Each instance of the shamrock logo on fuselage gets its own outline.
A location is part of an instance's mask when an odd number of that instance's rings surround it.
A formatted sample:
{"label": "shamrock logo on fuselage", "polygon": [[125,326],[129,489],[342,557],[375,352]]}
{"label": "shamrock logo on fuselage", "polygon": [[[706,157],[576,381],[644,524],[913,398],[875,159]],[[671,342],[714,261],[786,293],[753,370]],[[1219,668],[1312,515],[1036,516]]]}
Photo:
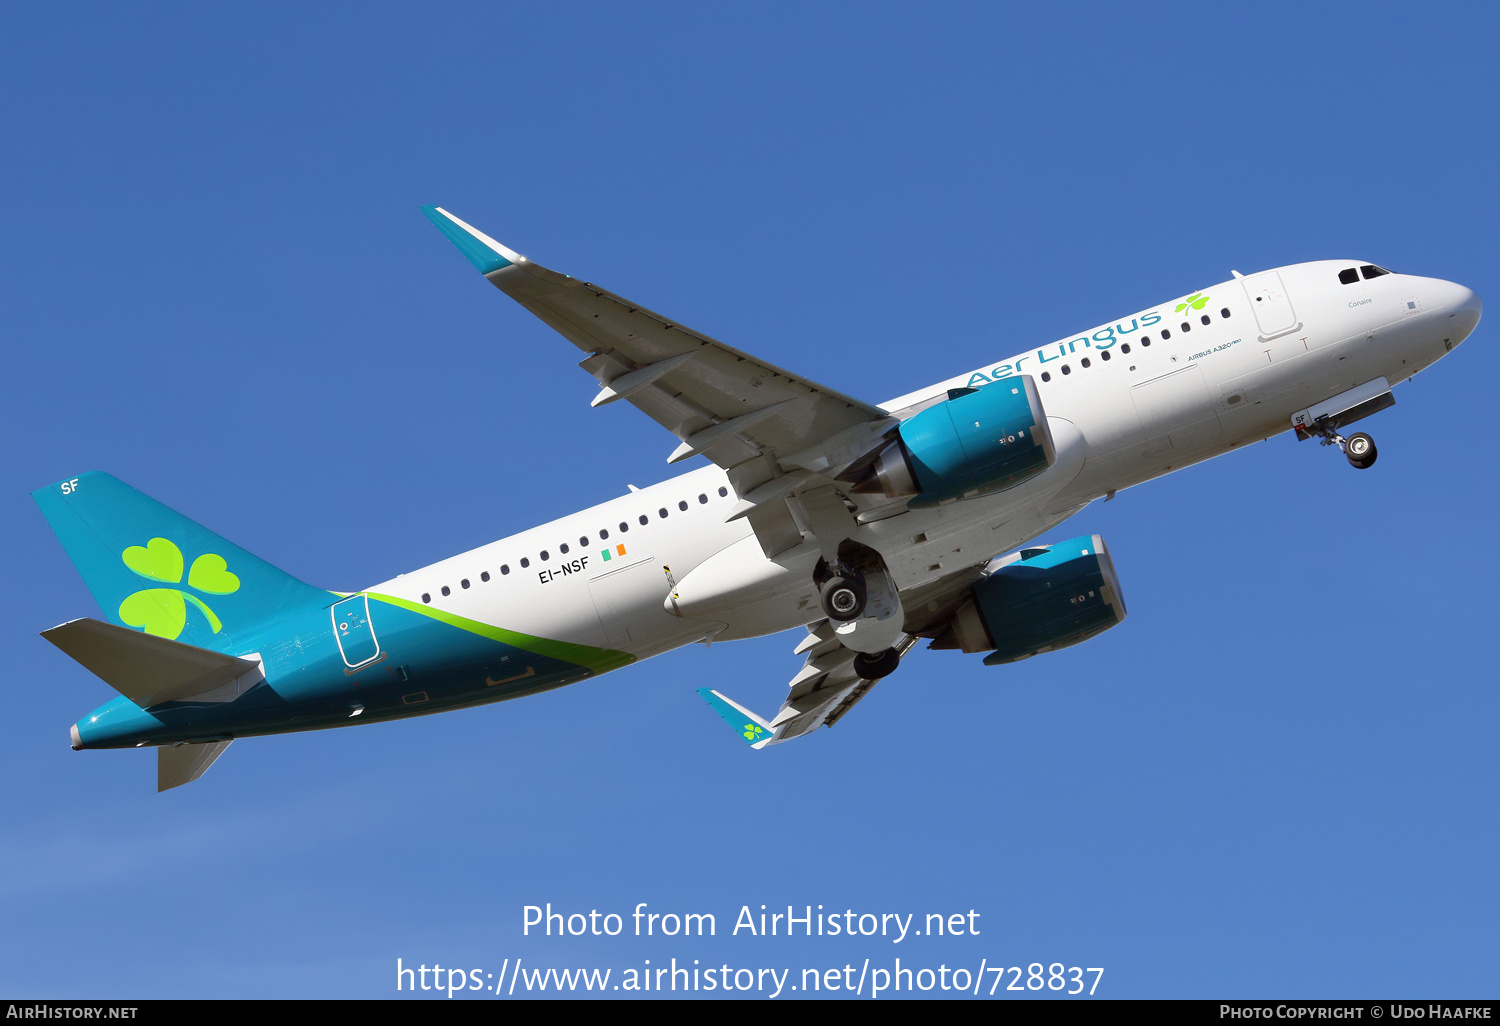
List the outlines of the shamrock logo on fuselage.
{"label": "shamrock logo on fuselage", "polygon": [[1199,311],[1203,310],[1210,297],[1201,293],[1195,293],[1179,304],[1175,308],[1175,312],[1181,313],[1189,309]]}
{"label": "shamrock logo on fuselage", "polygon": [[[207,604],[191,592],[176,588],[149,588],[130,594],[119,606],[120,621],[130,626],[143,628],[146,633],[173,640],[181,634],[187,623],[186,602],[191,602],[204,613],[215,635],[222,629],[222,622]],[[142,578],[169,584],[182,583],[184,558],[180,549],[170,540],[158,537],[150,540],[146,546],[129,546],[120,556],[127,567]],[[240,589],[240,578],[228,571],[225,559],[217,554],[207,553],[196,557],[188,571],[187,582],[189,587],[208,594],[227,595]]]}

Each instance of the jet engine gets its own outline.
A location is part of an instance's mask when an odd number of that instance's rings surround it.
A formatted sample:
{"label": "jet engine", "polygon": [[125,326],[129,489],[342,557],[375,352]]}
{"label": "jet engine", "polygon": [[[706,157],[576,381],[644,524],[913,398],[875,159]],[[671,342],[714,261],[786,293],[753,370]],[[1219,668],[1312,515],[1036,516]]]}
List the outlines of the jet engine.
{"label": "jet engine", "polygon": [[914,508],[928,507],[1011,488],[1056,463],[1056,451],[1033,379],[1027,375],[1006,378],[977,389],[951,389],[948,399],[922,411],[900,424],[898,435],[879,454],[869,472],[853,487],[855,492],[899,497],[914,496],[908,505]]}
{"label": "jet engine", "polygon": [[959,648],[966,652],[992,652],[984,661],[987,666],[1007,663],[1077,644],[1099,634],[1124,620],[1126,613],[1116,574],[1101,535],[1080,536],[1048,547],[1028,548],[992,561],[952,621],[932,643],[931,648]]}

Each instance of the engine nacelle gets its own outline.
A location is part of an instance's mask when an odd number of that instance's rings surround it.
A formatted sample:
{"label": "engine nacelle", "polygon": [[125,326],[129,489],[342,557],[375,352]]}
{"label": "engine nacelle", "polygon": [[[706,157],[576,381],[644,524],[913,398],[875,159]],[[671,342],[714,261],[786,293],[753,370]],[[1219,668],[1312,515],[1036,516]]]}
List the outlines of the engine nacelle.
{"label": "engine nacelle", "polygon": [[985,665],[1008,663],[1083,642],[1120,623],[1127,615],[1116,574],[1103,539],[1098,535],[1086,535],[1047,547],[1028,548],[993,561],[947,629],[931,645],[935,648],[960,648],[966,652],[990,651]]}
{"label": "engine nacelle", "polygon": [[955,389],[948,399],[924,410],[899,425],[899,438],[882,449],[869,475],[854,488],[856,492],[882,494],[892,497],[915,496],[908,505],[914,508],[928,507],[1011,488],[1053,465],[1057,457],[1043,408],[1032,377],[1026,375],[1010,377],[964,393]]}

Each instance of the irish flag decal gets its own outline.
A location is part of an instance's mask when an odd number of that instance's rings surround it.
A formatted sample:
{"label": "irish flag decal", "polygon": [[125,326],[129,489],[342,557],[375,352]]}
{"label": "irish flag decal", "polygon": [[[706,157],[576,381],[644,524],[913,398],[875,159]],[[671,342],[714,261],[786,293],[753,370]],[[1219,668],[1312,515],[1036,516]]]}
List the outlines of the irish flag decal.
{"label": "irish flag decal", "polygon": [[622,557],[626,555],[626,547],[623,543],[616,546],[613,551],[607,548],[601,551],[601,556],[604,561],[609,561],[617,556]]}

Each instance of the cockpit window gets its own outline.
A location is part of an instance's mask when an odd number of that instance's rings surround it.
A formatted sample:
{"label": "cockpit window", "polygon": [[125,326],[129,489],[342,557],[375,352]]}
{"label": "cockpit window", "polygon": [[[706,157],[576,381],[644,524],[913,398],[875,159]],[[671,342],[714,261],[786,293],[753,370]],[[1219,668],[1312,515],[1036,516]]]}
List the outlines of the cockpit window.
{"label": "cockpit window", "polygon": [[1347,268],[1339,272],[1339,279],[1342,284],[1350,284],[1359,281],[1359,275],[1356,268]]}
{"label": "cockpit window", "polygon": [[1375,265],[1362,265],[1360,270],[1366,280],[1392,273],[1389,271]]}

